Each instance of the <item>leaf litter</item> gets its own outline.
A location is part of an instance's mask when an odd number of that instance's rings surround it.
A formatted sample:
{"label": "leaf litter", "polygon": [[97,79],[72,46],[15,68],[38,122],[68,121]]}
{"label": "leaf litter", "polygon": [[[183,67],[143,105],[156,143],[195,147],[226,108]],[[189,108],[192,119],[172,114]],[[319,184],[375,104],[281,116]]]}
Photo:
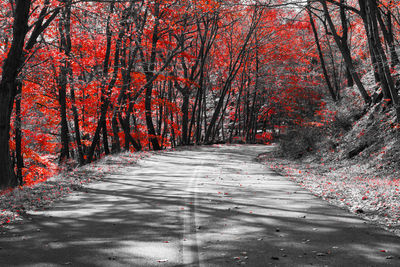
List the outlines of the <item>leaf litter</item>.
{"label": "leaf litter", "polygon": [[305,162],[289,160],[268,155],[264,155],[259,158],[273,169],[296,183],[316,196],[321,198],[327,201],[331,204],[344,208],[357,215],[385,229],[400,235],[400,178],[399,171],[385,172],[381,169],[370,168],[367,164],[354,164],[354,162],[348,161],[325,163],[324,165],[314,162]]}
{"label": "leaf litter", "polygon": [[54,202],[63,198],[74,191],[81,191],[88,192],[83,188],[86,184],[100,181],[108,174],[116,171],[121,168],[131,165],[135,165],[139,160],[150,155],[155,152],[142,151],[144,152],[127,152],[116,155],[110,155],[90,164],[63,172],[44,181],[33,185],[19,187],[12,189],[5,190],[0,193],[0,228],[4,228],[9,224],[18,221],[22,221],[28,211],[33,211],[44,210],[50,207]]}

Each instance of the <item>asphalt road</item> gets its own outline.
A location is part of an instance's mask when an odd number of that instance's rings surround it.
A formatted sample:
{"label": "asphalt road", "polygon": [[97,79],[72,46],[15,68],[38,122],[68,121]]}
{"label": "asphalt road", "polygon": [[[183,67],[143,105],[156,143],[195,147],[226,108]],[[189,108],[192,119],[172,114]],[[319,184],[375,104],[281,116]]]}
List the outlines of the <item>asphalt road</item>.
{"label": "asphalt road", "polygon": [[75,192],[46,211],[29,213],[30,219],[21,224],[14,224],[11,229],[0,237],[0,266],[238,266],[400,266],[400,238],[373,226],[339,208],[331,206],[254,160],[257,155],[272,148],[264,146],[199,147],[191,151],[178,151],[164,152],[139,161],[137,165],[127,166],[114,173],[109,173],[103,182],[89,185],[82,192]]}

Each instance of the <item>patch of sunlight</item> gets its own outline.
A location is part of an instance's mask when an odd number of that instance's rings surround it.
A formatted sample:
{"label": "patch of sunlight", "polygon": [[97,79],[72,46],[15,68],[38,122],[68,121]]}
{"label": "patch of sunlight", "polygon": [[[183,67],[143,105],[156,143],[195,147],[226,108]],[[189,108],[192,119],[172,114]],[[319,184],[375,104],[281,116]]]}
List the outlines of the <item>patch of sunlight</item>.
{"label": "patch of sunlight", "polygon": [[349,224],[357,224],[364,225],[364,221],[356,217],[343,217],[335,216],[331,216],[331,217],[333,220]]}
{"label": "patch of sunlight", "polygon": [[[265,231],[265,227],[263,226],[258,227],[256,226],[243,225],[237,226],[239,225],[229,226],[229,224],[219,231],[221,234],[222,235],[233,235],[235,236],[239,234],[244,236],[252,233]],[[272,222],[272,221],[279,222],[275,220],[271,220],[271,225],[272,224],[275,222]],[[254,223],[253,221],[250,222]]]}
{"label": "patch of sunlight", "polygon": [[[256,223],[262,222],[263,224],[274,225],[278,225],[282,222],[281,221],[276,219],[265,217],[260,217],[256,219],[256,218],[252,216],[248,216],[244,217],[245,216],[240,216],[240,218],[234,218],[243,223],[255,224],[253,223],[258,222]],[[250,229],[255,227],[250,227],[248,224],[247,226],[243,226],[243,228]],[[257,213],[255,212],[251,214],[253,214],[257,215]],[[262,213],[261,215],[263,215]]]}
{"label": "patch of sunlight", "polygon": [[311,240],[305,240],[301,242],[296,242],[292,240],[288,241],[281,241],[277,239],[272,240],[274,241],[273,243],[275,247],[288,248],[293,249],[291,250],[297,249],[301,251],[305,249],[309,249],[312,245],[308,242]]}
{"label": "patch of sunlight", "polygon": [[370,260],[371,261],[380,262],[386,257],[383,257],[382,252],[379,251],[382,249],[374,246],[373,247],[361,244],[349,244],[350,250],[355,251],[356,251],[358,255],[366,258]]}
{"label": "patch of sunlight", "polygon": [[[168,259],[168,263],[176,263],[176,264],[180,263],[180,257],[177,251],[178,251],[177,244],[170,242],[166,243],[160,242],[149,242],[134,240],[136,241],[124,241],[118,242],[119,247],[118,251],[124,254],[131,255],[138,258],[143,258],[156,262],[161,259]],[[168,240],[164,241],[167,242]]]}
{"label": "patch of sunlight", "polygon": [[325,233],[330,233],[339,231],[341,229],[329,227],[311,226],[310,225],[302,227],[298,225],[295,225],[294,228],[296,232],[305,232],[318,234]]}
{"label": "patch of sunlight", "polygon": [[400,251],[400,244],[398,243],[392,243],[380,242],[382,243],[377,243],[375,246],[379,248],[388,252],[389,253],[393,252],[397,251],[396,252]]}
{"label": "patch of sunlight", "polygon": [[87,238],[88,239],[77,241],[69,241],[68,244],[70,246],[79,246],[86,247],[91,246],[96,248],[99,247],[104,247],[104,245],[112,242],[108,242],[104,240],[91,240]]}
{"label": "patch of sunlight", "polygon": [[107,211],[112,207],[111,203],[110,205],[98,205],[95,210],[93,207],[83,208],[78,208],[75,210],[57,210],[43,211],[39,211],[29,212],[29,214],[36,215],[50,215],[53,217],[66,218],[64,217],[73,218],[77,218],[88,217],[88,216],[106,212]]}
{"label": "patch of sunlight", "polygon": [[67,244],[59,242],[51,242],[46,245],[51,249],[60,249],[67,248]]}

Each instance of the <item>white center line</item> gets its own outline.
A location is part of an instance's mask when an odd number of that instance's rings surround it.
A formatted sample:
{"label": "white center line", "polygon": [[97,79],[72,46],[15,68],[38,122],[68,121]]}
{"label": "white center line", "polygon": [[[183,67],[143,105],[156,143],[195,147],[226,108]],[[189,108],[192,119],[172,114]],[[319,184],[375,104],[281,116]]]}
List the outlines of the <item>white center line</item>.
{"label": "white center line", "polygon": [[185,200],[186,201],[185,210],[181,213],[183,217],[183,239],[182,244],[183,264],[193,266],[201,266],[199,258],[198,243],[197,239],[196,226],[196,216],[197,196],[198,192],[197,181],[199,177],[200,171],[203,168],[204,160],[202,160],[195,169],[193,174],[190,179],[185,190],[188,194]]}

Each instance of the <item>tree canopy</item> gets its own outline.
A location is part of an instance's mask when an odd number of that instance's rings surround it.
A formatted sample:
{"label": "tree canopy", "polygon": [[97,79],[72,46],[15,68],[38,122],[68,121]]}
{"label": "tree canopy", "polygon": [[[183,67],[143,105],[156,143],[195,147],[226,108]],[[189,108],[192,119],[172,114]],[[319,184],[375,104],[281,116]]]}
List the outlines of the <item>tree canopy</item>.
{"label": "tree canopy", "polygon": [[0,34],[0,160],[0,185],[4,187],[36,183],[48,178],[66,165],[77,164],[83,165],[108,154],[128,150],[136,151],[150,149],[156,150],[183,145],[223,142],[269,142],[280,133],[294,127],[305,125],[316,127],[327,122],[331,117],[325,106],[325,101],[340,101],[342,87],[355,84],[358,93],[353,96],[367,105],[373,101],[372,94],[362,85],[361,76],[367,72],[366,65],[374,71],[376,81],[382,89],[383,98],[393,103],[399,119],[400,109],[394,71],[399,62],[396,49],[398,42],[396,35],[400,25],[399,5],[394,1],[361,0],[255,1],[182,0],[90,1],[16,0],[1,2],[0,23],[2,30]]}

